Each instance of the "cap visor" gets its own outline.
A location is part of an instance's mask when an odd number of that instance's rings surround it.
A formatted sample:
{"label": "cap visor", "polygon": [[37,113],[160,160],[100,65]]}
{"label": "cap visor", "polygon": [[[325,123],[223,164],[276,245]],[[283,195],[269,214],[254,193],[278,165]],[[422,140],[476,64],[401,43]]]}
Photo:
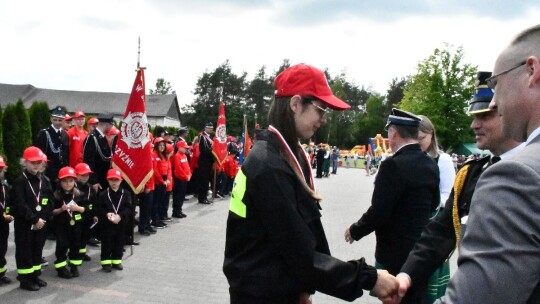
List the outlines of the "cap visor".
{"label": "cap visor", "polygon": [[350,105],[333,95],[329,95],[331,96],[313,96],[325,102],[329,108],[333,109],[334,110],[345,110],[350,108]]}

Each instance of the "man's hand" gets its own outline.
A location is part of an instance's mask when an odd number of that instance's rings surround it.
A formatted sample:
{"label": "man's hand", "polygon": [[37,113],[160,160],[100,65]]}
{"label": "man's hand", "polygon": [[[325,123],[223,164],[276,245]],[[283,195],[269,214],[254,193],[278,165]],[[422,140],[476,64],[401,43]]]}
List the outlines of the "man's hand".
{"label": "man's hand", "polygon": [[376,283],[372,290],[377,296],[380,300],[386,303],[392,303],[391,301],[395,300],[398,293],[399,284],[397,279],[393,275],[389,274],[386,270],[377,270],[378,275]]}
{"label": "man's hand", "polygon": [[350,228],[347,228],[344,235],[345,239],[345,241],[351,244],[355,241],[354,240],[351,235],[350,230]]}
{"label": "man's hand", "polygon": [[403,298],[405,295],[407,291],[411,286],[411,280],[409,276],[405,273],[401,272],[403,273],[399,273],[396,277],[399,283],[399,289],[398,293],[400,298]]}
{"label": "man's hand", "polygon": [[99,183],[97,183],[91,186],[93,187],[95,191],[98,191],[101,187]]}

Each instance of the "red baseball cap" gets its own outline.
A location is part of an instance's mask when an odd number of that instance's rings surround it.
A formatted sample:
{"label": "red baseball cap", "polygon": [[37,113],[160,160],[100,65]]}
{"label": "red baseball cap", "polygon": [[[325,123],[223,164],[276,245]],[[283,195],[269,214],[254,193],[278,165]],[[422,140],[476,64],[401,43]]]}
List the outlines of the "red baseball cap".
{"label": "red baseball cap", "polygon": [[65,167],[64,167],[59,170],[58,177],[59,180],[69,177],[76,178],[75,168],[74,170],[72,167],[67,166]]}
{"label": "red baseball cap", "polygon": [[188,148],[188,145],[186,141],[180,140],[182,141],[178,141],[176,145],[178,149],[179,148]]}
{"label": "red baseball cap", "polygon": [[88,164],[84,163],[80,163],[75,166],[75,171],[77,175],[82,175],[86,174],[93,173],[93,172],[90,168]]}
{"label": "red baseball cap", "polygon": [[97,118],[93,117],[91,117],[88,121],[87,123],[88,125],[95,124],[99,123],[99,120]]}
{"label": "red baseball cap", "polygon": [[72,121],[72,117],[68,114],[66,112],[64,119],[66,122]]}
{"label": "red baseball cap", "polygon": [[46,155],[37,147],[33,146],[29,146],[31,147],[26,148],[23,153],[23,158],[28,161],[34,162],[35,161],[44,161],[46,159]]}
{"label": "red baseball cap", "polygon": [[274,85],[276,89],[275,96],[278,97],[290,97],[296,95],[305,95],[312,96],[326,103],[328,107],[337,110],[344,110],[350,108],[350,105],[333,95],[333,94],[328,84],[325,74],[320,70],[312,66],[304,64],[298,64],[288,68],[279,74],[274,81]]}
{"label": "red baseball cap", "polygon": [[73,118],[76,118],[85,117],[85,113],[81,111],[78,111],[74,113]]}
{"label": "red baseball cap", "polygon": [[109,130],[109,131],[107,135],[109,136],[118,135],[120,133],[118,129],[114,126]]}
{"label": "red baseball cap", "polygon": [[108,170],[106,178],[109,179],[117,179],[122,180],[122,176],[120,171],[117,169],[113,169],[115,168]]}

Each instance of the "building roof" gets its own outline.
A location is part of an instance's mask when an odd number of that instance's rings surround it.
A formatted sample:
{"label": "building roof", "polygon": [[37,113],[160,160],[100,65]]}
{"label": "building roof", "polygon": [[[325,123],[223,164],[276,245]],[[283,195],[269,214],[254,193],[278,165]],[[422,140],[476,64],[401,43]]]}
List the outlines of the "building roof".
{"label": "building roof", "polygon": [[[82,111],[86,113],[99,113],[106,112],[114,114],[117,116],[123,116],[125,111],[130,94],[126,93],[58,90],[37,88],[31,85],[20,85],[0,84],[0,104],[4,109],[7,104],[14,103],[21,99],[27,109],[36,101],[43,101],[47,102],[50,108],[58,106],[65,106],[68,112]],[[176,94],[170,94],[166,95],[146,95],[146,104],[147,116],[151,117],[168,117],[174,119],[179,120],[180,111]]]}

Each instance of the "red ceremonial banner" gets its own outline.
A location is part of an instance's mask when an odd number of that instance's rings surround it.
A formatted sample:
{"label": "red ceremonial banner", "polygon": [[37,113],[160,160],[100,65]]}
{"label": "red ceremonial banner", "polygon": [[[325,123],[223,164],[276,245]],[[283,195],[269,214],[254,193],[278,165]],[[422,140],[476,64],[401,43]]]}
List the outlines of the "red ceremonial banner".
{"label": "red ceremonial banner", "polygon": [[226,128],[226,123],[224,103],[220,102],[219,115],[215,132],[215,135],[213,141],[213,154],[220,165],[224,162],[227,157],[228,152],[227,151],[227,144],[226,139],[227,135]]}
{"label": "red ceremonial banner", "polygon": [[121,125],[120,132],[118,135],[117,143],[113,154],[112,165],[121,171],[123,178],[130,186],[135,193],[139,193],[143,190],[146,183],[153,174],[153,166],[151,156],[151,143],[149,133],[146,111],[145,98],[146,98],[145,91],[144,68],[139,68],[137,74]]}

